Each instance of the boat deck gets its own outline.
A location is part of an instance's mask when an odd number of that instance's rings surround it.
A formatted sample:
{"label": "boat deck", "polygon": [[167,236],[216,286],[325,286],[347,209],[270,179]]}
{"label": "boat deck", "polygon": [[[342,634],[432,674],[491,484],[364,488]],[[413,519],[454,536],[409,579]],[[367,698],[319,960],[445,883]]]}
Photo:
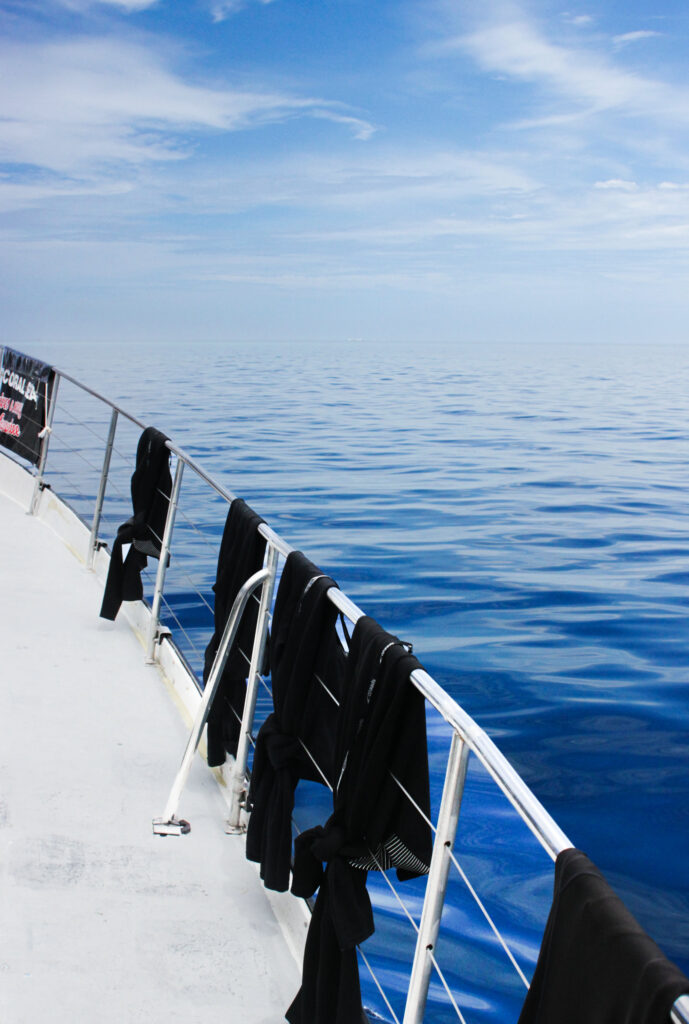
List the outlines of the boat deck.
{"label": "boat deck", "polygon": [[0,606],[0,907],[0,1018],[4,1024],[31,1024],[49,1018],[54,1022],[199,1021],[226,1019],[251,1024],[279,1023],[299,986],[299,968],[253,866],[245,861],[243,840],[224,834],[225,803],[218,783],[198,757],[192,769],[181,813],[192,820],[192,834],[178,838],[155,837],[151,830],[151,817],[161,813],[186,741],[187,728],[158,668],[145,666],[142,648],[122,616],[113,624],[98,618],[102,586],[51,529],[4,493],[0,477],[0,555],[3,567]]}

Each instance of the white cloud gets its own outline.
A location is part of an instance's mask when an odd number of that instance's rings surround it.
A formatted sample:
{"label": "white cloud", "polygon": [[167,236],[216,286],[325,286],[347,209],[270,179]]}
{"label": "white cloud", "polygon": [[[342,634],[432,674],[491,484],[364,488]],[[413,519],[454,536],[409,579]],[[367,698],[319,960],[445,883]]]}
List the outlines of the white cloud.
{"label": "white cloud", "polygon": [[639,30],[614,36],[613,43],[617,49],[629,44],[651,38],[659,37],[661,33],[650,30]]}
{"label": "white cloud", "polygon": [[628,73],[611,66],[602,58],[583,50],[552,44],[533,27],[524,22],[518,21],[490,26],[457,40],[456,44],[470,53],[485,70],[507,74],[520,80],[545,83],[559,93],[575,100],[585,102],[599,108],[613,107],[633,103],[648,84]]}
{"label": "white cloud", "polygon": [[438,268],[452,266],[460,252],[503,259],[511,252],[540,259],[547,253],[574,253],[584,266],[589,256],[595,260],[603,252],[641,256],[650,252],[674,254],[682,261],[689,252],[689,187],[667,182],[656,185],[641,185],[629,181],[612,179],[575,192],[543,187],[522,193],[485,195],[478,201],[477,193],[455,191],[453,208],[447,203],[449,192],[437,191],[432,206],[423,206],[423,188],[419,196],[396,194],[397,205],[389,210],[382,195],[377,203],[369,205],[374,214],[355,222],[351,216],[337,228],[332,221],[302,234],[307,243],[359,248],[362,252],[386,250],[386,258],[405,254],[435,260]]}
{"label": "white cloud", "polygon": [[[512,9],[507,20],[499,12],[474,31],[453,36],[439,50],[468,53],[484,71],[532,84],[540,90],[538,98],[542,103],[559,99],[575,105],[579,114],[615,111],[654,118],[665,124],[672,120],[689,123],[689,90],[630,71],[611,60],[608,54],[591,46],[557,43],[551,42],[540,28]],[[562,117],[562,112],[548,115],[548,122],[539,118],[522,120],[519,125],[531,127],[552,122],[552,117]],[[625,38],[630,41],[648,34],[630,33]]]}
{"label": "white cloud", "polygon": [[224,20],[231,15],[238,12],[246,6],[245,0],[223,0],[223,2],[219,2],[213,5],[211,9],[212,18],[216,23]]}
{"label": "white cloud", "polygon": [[230,132],[297,116],[325,117],[347,124],[358,138],[368,137],[373,129],[363,120],[344,116],[324,99],[293,96],[278,92],[211,87],[182,79],[150,48],[113,39],[83,38],[67,42],[0,44],[0,91],[3,95],[3,118],[0,122],[0,161],[31,165],[71,174],[118,163],[135,164],[181,158],[189,154],[193,139],[203,132]]}
{"label": "white cloud", "polygon": [[129,13],[146,9],[157,4],[160,0],[97,0],[98,3],[118,7]]}
{"label": "white cloud", "polygon": [[254,160],[248,165],[196,168],[188,192],[196,209],[208,213],[234,213],[254,208],[275,206],[300,211],[300,219],[308,216],[306,210],[315,211],[320,223],[325,217],[336,224],[343,215],[349,218],[359,215],[378,226],[401,215],[406,217],[410,208],[432,217],[438,209],[452,208],[456,204],[510,201],[538,189],[540,183],[502,154],[428,151],[420,154],[403,147],[386,147],[373,153],[367,148],[331,157],[302,153],[292,158]]}
{"label": "white cloud", "polygon": [[366,140],[372,137],[376,130],[372,124],[356,117],[339,114],[331,110],[323,109],[314,109],[312,113],[314,117],[332,121],[332,122],[342,124],[352,129],[355,138],[362,140]]}
{"label": "white cloud", "polygon": [[585,27],[593,23],[593,16],[586,14],[575,14],[570,12],[566,12],[563,14],[563,18],[567,23],[577,27]]}
{"label": "white cloud", "polygon": [[[211,7],[211,14],[214,22],[221,22],[236,13],[246,8],[252,0],[217,0]],[[275,1],[273,0],[256,0],[263,5],[267,5]]]}
{"label": "white cloud", "polygon": [[161,0],[60,0],[62,5],[72,10],[81,11],[85,11],[91,8],[99,6],[108,6],[118,8],[127,14],[136,13],[147,9],[157,5]]}
{"label": "white cloud", "polygon": [[84,181],[72,184],[60,182],[21,183],[0,179],[0,212],[6,212],[35,207],[45,207],[47,203],[67,201],[74,198],[95,197],[101,198],[123,195],[132,191],[133,185],[124,181],[104,182],[90,182]]}
{"label": "white cloud", "polygon": [[619,190],[629,192],[636,191],[638,187],[635,182],[622,179],[608,179],[610,180],[596,182],[594,186],[596,189],[607,190]]}

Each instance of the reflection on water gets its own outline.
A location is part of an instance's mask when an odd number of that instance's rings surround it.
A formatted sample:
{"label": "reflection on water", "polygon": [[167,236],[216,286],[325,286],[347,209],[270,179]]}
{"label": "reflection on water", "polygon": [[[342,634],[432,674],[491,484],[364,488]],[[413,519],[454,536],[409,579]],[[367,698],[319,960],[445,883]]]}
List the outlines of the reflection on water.
{"label": "reflection on water", "polygon": [[[234,492],[243,495],[292,545],[302,547],[363,608],[413,645],[424,665],[493,736],[570,837],[594,859],[666,952],[689,970],[689,872],[684,851],[689,811],[689,657],[686,640],[689,570],[687,370],[689,353],[680,349],[494,348],[369,347],[253,345],[127,348],[118,354],[81,345],[39,351],[171,434]],[[471,775],[457,852],[528,968],[536,953],[551,885],[547,862],[528,836],[518,838],[503,802],[477,771]],[[446,923],[463,941],[439,951],[470,1021],[516,1018],[522,991],[518,979],[497,983],[496,953],[485,929],[467,916],[464,895],[454,881]],[[176,543],[194,550],[193,584],[210,590],[224,511],[196,482],[186,481]],[[187,578],[171,573],[170,607],[187,631],[182,641],[192,662],[207,640],[211,612],[199,603]],[[376,941],[380,968],[403,999],[404,980],[393,943],[410,944],[394,916]],[[100,463],[97,440],[80,450],[92,465],[71,469],[63,484],[82,494],[95,491],[92,468]],[[433,759],[436,799],[443,760],[438,737]],[[383,885],[372,878],[383,918],[388,912]],[[118,445],[128,457],[136,442],[124,432]],[[514,877],[515,842],[527,868]],[[103,534],[121,519],[121,509],[113,508]],[[408,887],[410,906],[423,889]]]}

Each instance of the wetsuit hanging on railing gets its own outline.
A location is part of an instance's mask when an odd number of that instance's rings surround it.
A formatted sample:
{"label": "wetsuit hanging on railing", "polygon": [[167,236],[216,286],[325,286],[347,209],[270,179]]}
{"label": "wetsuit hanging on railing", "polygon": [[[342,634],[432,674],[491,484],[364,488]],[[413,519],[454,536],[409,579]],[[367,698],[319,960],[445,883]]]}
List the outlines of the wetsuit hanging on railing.
{"label": "wetsuit hanging on railing", "polygon": [[[103,618],[114,620],[123,601],[136,601],[143,597],[142,571],[146,566],[148,557],[159,558],[172,484],[169,467],[170,453],[166,445],[167,437],[155,428],[147,427],[141,435],[137,448],[136,465],[131,481],[133,515],[119,527],[113,546],[100,614]],[[123,561],[122,549],[126,543],[132,545]]]}
{"label": "wetsuit hanging on railing", "polygon": [[612,1021],[628,1024],[668,1024],[672,1005],[679,996],[689,992],[689,980],[678,967],[667,959],[657,945],[644,931],[589,858],[580,851],[572,848],[560,852],[555,865],[554,897],[533,979],[517,1024],[607,1024]]}
{"label": "wetsuit hanging on railing", "polygon": [[392,775],[401,782],[427,819],[430,815],[430,806],[424,699],[410,681],[410,673],[421,666],[409,648],[367,616],[358,621],[351,639],[338,732],[337,758],[340,769],[334,796],[334,812],[326,823],[303,833],[296,839],[292,893],[309,898],[318,889],[305,949],[302,987],[286,1014],[289,1024],[360,1024],[362,1011],[356,947],[374,932],[373,914],[366,886],[367,870],[395,867],[400,881],[428,872],[433,841],[425,820],[402,792]]}
{"label": "wetsuit hanging on railing", "polygon": [[[238,591],[247,579],[263,566],[266,542],[258,531],[258,527],[264,520],[241,499],[237,498],[230,504],[220,548],[216,580],[213,589],[215,595],[214,612],[215,630],[205,652],[203,679],[205,685],[208,680],[230,611]],[[254,600],[250,600],[239,624],[235,640],[231,647],[209,715],[207,725],[208,765],[215,766],[223,764],[227,753],[236,754],[245,694],[245,687],[257,618],[258,606]]]}
{"label": "wetsuit hanging on railing", "polygon": [[291,817],[298,779],[307,779],[333,786],[335,740],[338,705],[340,699],[346,656],[335,629],[339,612],[327,598],[328,591],[338,585],[299,552],[292,552],[286,560],[275,604],[271,648],[271,670],[274,710],[262,725],[257,738],[249,796],[252,811],[247,833],[246,858],[261,863],[261,875],[267,888],[283,891],[289,887],[292,846]]}

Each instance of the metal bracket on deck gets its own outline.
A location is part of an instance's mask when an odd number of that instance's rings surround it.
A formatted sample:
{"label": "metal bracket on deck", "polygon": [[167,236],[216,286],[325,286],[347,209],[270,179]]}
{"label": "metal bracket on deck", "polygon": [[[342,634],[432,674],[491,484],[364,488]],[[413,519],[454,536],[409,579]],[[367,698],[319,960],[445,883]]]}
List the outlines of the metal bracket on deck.
{"label": "metal bracket on deck", "polygon": [[34,489],[30,506],[25,514],[34,516],[38,497],[44,490],[52,490],[51,485],[38,477],[34,477]]}
{"label": "metal bracket on deck", "polygon": [[239,785],[235,783],[234,788],[236,799],[236,805],[239,809],[239,820],[235,823],[229,818],[226,822],[224,832],[229,835],[242,835],[246,833],[247,829],[247,817],[249,813],[247,809],[248,791],[248,781],[245,776],[244,780],[240,780]]}
{"label": "metal bracket on deck", "polygon": [[174,817],[167,821],[162,817],[153,819],[152,826],[153,834],[165,836],[170,835],[183,835],[187,834],[192,830],[189,822],[183,819],[178,819]]}
{"label": "metal bracket on deck", "polygon": [[172,634],[171,630],[167,627],[160,626],[156,631],[154,641],[155,644],[160,645],[166,638],[170,638]]}

